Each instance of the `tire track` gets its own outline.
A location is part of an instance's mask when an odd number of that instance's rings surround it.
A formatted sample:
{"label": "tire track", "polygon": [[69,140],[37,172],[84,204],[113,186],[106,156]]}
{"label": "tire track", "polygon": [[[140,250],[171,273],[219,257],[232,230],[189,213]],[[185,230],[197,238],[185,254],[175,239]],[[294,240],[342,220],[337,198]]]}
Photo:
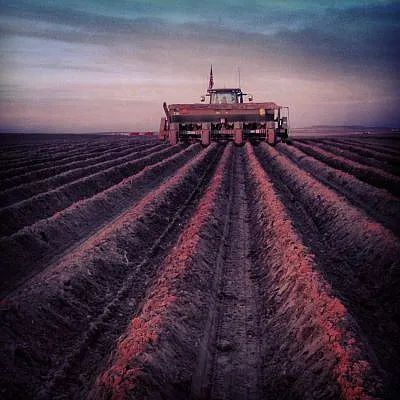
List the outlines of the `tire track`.
{"label": "tire track", "polygon": [[236,151],[236,158],[234,166],[234,178],[230,182],[231,194],[229,200],[232,208],[229,217],[230,225],[227,237],[223,238],[221,244],[227,248],[225,258],[223,262],[223,276],[217,296],[218,322],[209,391],[203,391],[203,395],[208,392],[211,399],[259,399],[263,397],[261,391],[261,351],[259,319],[260,312],[259,301],[259,294],[253,276],[254,274],[250,257],[250,235],[248,202],[245,190],[246,180],[244,173],[246,167],[243,157],[243,152]]}
{"label": "tire track", "polygon": [[225,177],[225,192],[229,193],[226,212],[219,225],[223,228],[215,259],[214,276],[212,281],[210,302],[204,325],[204,329],[201,334],[201,338],[191,381],[190,398],[199,399],[210,397],[211,383],[216,354],[217,332],[219,329],[221,316],[218,311],[219,305],[218,293],[220,294],[224,276],[223,266],[227,251],[226,243],[229,239],[230,227],[230,222],[232,217],[233,199],[233,187],[235,176],[235,164],[228,169],[229,182]]}

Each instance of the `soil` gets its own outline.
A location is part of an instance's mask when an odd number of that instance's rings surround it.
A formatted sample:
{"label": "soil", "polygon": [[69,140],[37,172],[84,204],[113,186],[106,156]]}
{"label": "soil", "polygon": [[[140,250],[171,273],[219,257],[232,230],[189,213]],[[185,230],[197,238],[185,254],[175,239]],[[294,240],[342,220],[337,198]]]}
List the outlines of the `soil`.
{"label": "soil", "polygon": [[297,399],[394,399],[399,392],[400,282],[400,249],[398,173],[400,150],[398,137],[343,137],[294,140],[294,146],[279,143],[275,149],[263,143],[237,147],[232,144],[213,143],[203,150],[199,144],[168,146],[151,137],[8,135],[0,138],[0,198],[5,202],[1,213],[0,266],[2,274],[0,328],[2,347],[0,353],[0,394],[3,399]]}

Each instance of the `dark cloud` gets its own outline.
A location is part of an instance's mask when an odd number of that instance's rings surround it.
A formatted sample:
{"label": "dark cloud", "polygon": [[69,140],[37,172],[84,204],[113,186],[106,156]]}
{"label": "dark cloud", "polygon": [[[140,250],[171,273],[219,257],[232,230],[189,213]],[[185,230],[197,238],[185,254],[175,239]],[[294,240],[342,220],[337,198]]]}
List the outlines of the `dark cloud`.
{"label": "dark cloud", "polygon": [[[123,17],[98,14],[81,10],[56,7],[48,3],[41,5],[26,2],[6,3],[1,5],[3,15],[17,17],[23,21],[17,24],[5,21],[1,28],[1,35],[18,35],[76,43],[103,45],[108,46],[133,44],[137,47],[147,47],[149,42],[153,45],[161,47],[169,41],[182,43],[186,46],[191,42],[220,48],[243,47],[249,55],[265,53],[277,59],[298,59],[302,66],[306,65],[315,69],[321,67],[340,71],[345,70],[353,72],[360,70],[394,75],[400,66],[400,56],[399,25],[400,7],[399,3],[353,7],[345,9],[326,8],[315,11],[311,8],[306,10],[290,11],[272,7],[266,14],[266,9],[248,5],[241,5],[236,2],[230,3],[218,2],[219,6],[212,6],[210,2],[200,3],[198,12],[205,17],[209,14],[215,16],[210,20],[187,22],[171,21],[164,14],[169,8],[160,2],[152,2],[147,8],[145,3],[131,3],[121,2],[131,11],[136,11],[138,16]],[[185,2],[180,9],[168,10],[182,13],[189,12],[187,8],[190,2]],[[157,10],[161,13],[155,17],[144,17],[143,13]],[[230,23],[224,25],[224,18],[237,18],[236,26]],[[215,19],[217,15],[222,15],[219,20]],[[50,25],[36,24],[37,21]],[[266,33],[261,32],[264,26]]]}
{"label": "dark cloud", "polygon": [[[127,80],[134,76],[139,80],[152,79],[152,86],[146,94],[157,103],[159,87],[167,87],[169,77],[173,83],[163,92],[179,101],[179,91],[170,92],[172,86],[182,84],[203,85],[198,77],[214,62],[218,81],[224,81],[218,70],[236,70],[238,65],[246,65],[244,72],[251,76],[252,83],[261,83],[275,95],[290,92],[296,81],[299,93],[292,93],[299,101],[308,96],[308,82],[314,100],[336,102],[337,116],[342,114],[340,95],[335,92],[335,81],[342,84],[337,91],[347,92],[347,101],[356,107],[366,98],[384,106],[397,102],[400,90],[398,75],[400,68],[400,6],[399,2],[345,1],[270,1],[208,0],[200,1],[130,0],[69,2],[61,1],[0,1],[0,36],[9,47],[15,43],[20,44],[27,38],[40,39],[28,43],[37,43],[35,58],[24,55],[27,47],[15,48],[16,56],[4,52],[0,61],[10,71],[20,70],[20,75],[46,68],[40,79],[47,79],[48,70],[54,70],[53,80],[64,79],[67,74],[60,70],[70,70],[79,84],[72,90],[78,93],[80,82],[85,82],[88,75],[100,89],[106,75],[110,75],[110,82],[121,73],[122,78]],[[13,86],[8,87],[7,92],[11,96],[13,87],[23,87],[29,79],[17,79],[14,74]],[[52,40],[48,45],[55,53],[50,52],[42,40]],[[69,50],[77,51],[75,55],[70,55]],[[43,85],[43,91],[52,85]]]}

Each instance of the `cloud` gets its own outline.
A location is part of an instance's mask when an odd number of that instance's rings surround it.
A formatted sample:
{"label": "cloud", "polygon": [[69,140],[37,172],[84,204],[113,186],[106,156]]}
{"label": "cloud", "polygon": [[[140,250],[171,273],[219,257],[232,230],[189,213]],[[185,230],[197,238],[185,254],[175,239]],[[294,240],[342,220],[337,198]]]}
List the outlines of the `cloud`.
{"label": "cloud", "polygon": [[[361,66],[364,72],[394,74],[400,67],[399,21],[400,5],[396,3],[353,7],[344,9],[304,9],[287,13],[274,1],[270,10],[254,2],[244,5],[239,2],[201,2],[192,21],[181,22],[170,16],[185,14],[192,2],[182,2],[182,8],[169,9],[170,2],[153,1],[148,3],[144,2],[120,2],[128,8],[127,16],[102,15],[87,11],[50,6],[41,6],[29,3],[6,7],[2,10],[4,14],[18,19],[17,23],[12,18],[2,22],[1,35],[17,35],[75,43],[99,45],[110,48],[112,53],[124,52],[129,55],[134,48],[136,56],[142,54],[136,50],[154,48],[153,54],[165,48],[172,52],[171,59],[177,53],[190,52],[190,48],[202,48],[209,46],[211,54],[224,48],[227,56],[237,48],[249,57],[269,55],[281,63],[296,59],[304,67],[318,70],[320,66],[341,71],[345,69],[356,72]],[[224,15],[221,20],[205,19],[206,15]],[[224,18],[237,18],[235,25],[231,23],[224,24]],[[152,17],[146,15],[158,10],[159,15]],[[301,4],[291,1],[292,7]]]}
{"label": "cloud", "polygon": [[[389,1],[341,1],[283,1],[233,0],[196,2],[196,13],[193,1],[148,0],[82,1],[18,1],[12,2],[0,1],[1,71],[0,85],[4,90],[2,96],[6,102],[24,101],[22,109],[36,109],[50,103],[59,113],[66,98],[77,101],[74,111],[93,109],[86,116],[97,116],[96,107],[103,110],[105,101],[110,109],[120,109],[124,98],[134,101],[146,100],[155,107],[165,99],[171,102],[192,101],[206,88],[209,64],[213,62],[216,83],[230,85],[237,80],[237,67],[241,68],[242,80],[258,98],[266,97],[294,107],[294,115],[308,115],[309,122],[317,113],[309,111],[313,104],[320,107],[321,113],[330,103],[338,116],[345,108],[364,109],[363,101],[392,110],[388,105],[398,103],[400,61],[399,26],[400,4]],[[146,113],[156,119],[157,112],[152,111]],[[365,107],[365,113],[370,112],[370,106]],[[42,119],[46,112],[39,112]],[[51,127],[56,123],[53,117]]]}

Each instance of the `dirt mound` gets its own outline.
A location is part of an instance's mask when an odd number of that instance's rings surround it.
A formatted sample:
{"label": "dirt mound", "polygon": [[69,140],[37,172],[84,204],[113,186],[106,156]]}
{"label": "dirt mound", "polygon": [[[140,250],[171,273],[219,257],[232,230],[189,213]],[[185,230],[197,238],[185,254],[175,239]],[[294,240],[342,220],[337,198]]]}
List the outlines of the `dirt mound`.
{"label": "dirt mound", "polygon": [[[42,136],[25,141],[6,139],[0,151],[0,173],[6,180],[0,195],[8,204],[2,208],[0,254],[3,281],[0,320],[2,343],[0,358],[2,399],[198,399],[354,399],[397,398],[399,367],[399,267],[400,245],[397,214],[400,206],[395,170],[397,150],[390,151],[387,159],[368,137],[362,149],[363,137],[295,141],[295,146],[280,144],[274,149],[265,144],[240,147],[215,143],[203,150],[200,145],[166,147],[153,138],[117,137],[64,137],[53,140]],[[392,142],[380,139],[378,147],[390,149]]]}

